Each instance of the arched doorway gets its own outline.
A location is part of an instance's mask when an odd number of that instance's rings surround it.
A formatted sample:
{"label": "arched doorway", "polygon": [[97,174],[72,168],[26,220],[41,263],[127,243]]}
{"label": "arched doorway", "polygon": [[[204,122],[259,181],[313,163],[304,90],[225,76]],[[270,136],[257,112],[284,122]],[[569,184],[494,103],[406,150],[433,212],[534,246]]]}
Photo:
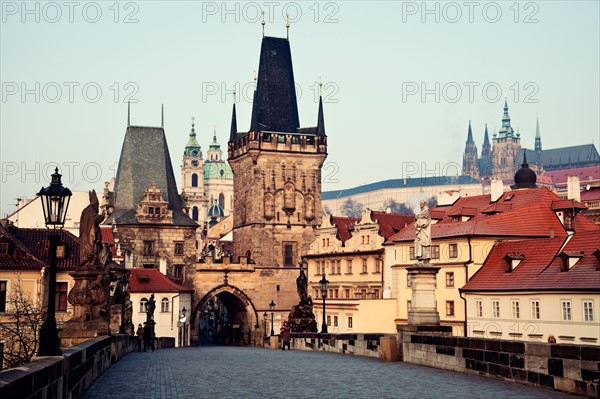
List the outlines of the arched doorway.
{"label": "arched doorway", "polygon": [[211,290],[200,299],[194,310],[191,323],[194,329],[192,333],[193,341],[198,344],[201,339],[213,344],[236,345],[257,345],[262,335],[258,322],[256,310],[250,299],[238,288],[228,285],[221,285]]}

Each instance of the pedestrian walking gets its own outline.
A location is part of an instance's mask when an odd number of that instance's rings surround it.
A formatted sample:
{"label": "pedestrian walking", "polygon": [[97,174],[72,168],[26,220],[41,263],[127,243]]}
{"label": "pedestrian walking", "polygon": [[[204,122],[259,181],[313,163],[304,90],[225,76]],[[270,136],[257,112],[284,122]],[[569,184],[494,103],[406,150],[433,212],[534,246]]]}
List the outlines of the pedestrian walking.
{"label": "pedestrian walking", "polygon": [[144,350],[143,350],[145,353],[150,346],[154,352],[154,348],[152,342],[152,328],[145,321],[143,331],[144,331],[143,335],[144,339]]}
{"label": "pedestrian walking", "polygon": [[287,345],[288,350],[291,350],[290,342],[291,340],[291,329],[288,321],[286,321],[281,329],[282,345],[282,350],[286,350],[285,349]]}
{"label": "pedestrian walking", "polygon": [[142,324],[139,324],[136,332],[137,338],[137,345],[138,349],[137,352],[141,352],[142,348],[142,345],[144,337],[144,329],[142,326]]}

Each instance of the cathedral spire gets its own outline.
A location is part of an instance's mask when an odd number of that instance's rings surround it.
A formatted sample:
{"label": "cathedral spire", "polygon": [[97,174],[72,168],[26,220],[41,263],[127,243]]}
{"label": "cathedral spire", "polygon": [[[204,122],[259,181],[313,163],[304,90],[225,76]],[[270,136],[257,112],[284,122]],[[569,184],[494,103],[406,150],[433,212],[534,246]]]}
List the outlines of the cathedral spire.
{"label": "cathedral spire", "polygon": [[468,131],[468,133],[467,142],[465,143],[469,144],[474,143],[472,132],[471,124],[471,120],[469,120]]}
{"label": "cathedral spire", "polygon": [[535,146],[535,151],[539,153],[540,152],[542,151],[542,147],[540,131],[539,126],[539,117],[536,117],[536,127]]}
{"label": "cathedral spire", "polygon": [[318,114],[317,129],[317,135],[324,136],[326,135],[325,132],[323,106],[321,91],[322,83],[321,81],[319,84],[320,89],[319,102]]}
{"label": "cathedral spire", "polygon": [[491,147],[489,139],[488,128],[486,123],[485,128],[484,139],[482,149],[481,158],[491,158]]}
{"label": "cathedral spire", "polygon": [[230,134],[230,141],[234,141],[236,139],[237,131],[237,123],[236,112],[235,101],[233,105],[232,116]]}
{"label": "cathedral spire", "polygon": [[185,148],[184,155],[189,156],[195,156],[193,157],[200,156],[201,158],[201,147],[197,141],[196,137],[195,126],[195,119],[196,118],[192,117],[192,121],[191,130],[189,134],[189,139],[187,144]]}
{"label": "cathedral spire", "polygon": [[508,111],[508,107],[506,98],[505,97],[504,112],[502,119],[502,126],[498,133],[498,138],[501,139],[501,138],[514,137],[514,131],[512,127],[511,126],[511,120]]}

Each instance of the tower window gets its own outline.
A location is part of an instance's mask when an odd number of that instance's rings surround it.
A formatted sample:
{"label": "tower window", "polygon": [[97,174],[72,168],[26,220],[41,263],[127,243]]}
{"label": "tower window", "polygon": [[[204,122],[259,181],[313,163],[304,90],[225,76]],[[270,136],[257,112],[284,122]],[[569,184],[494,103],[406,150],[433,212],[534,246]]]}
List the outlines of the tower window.
{"label": "tower window", "polygon": [[293,247],[294,247],[293,243],[285,243],[284,246],[284,265],[287,266],[293,266]]}
{"label": "tower window", "polygon": [[220,207],[224,210],[225,208],[225,197],[223,193],[220,193],[219,195],[218,202]]}
{"label": "tower window", "polygon": [[195,205],[192,210],[192,218],[194,221],[198,221],[198,209]]}
{"label": "tower window", "polygon": [[192,187],[198,187],[198,176],[195,172],[193,175],[192,173]]}

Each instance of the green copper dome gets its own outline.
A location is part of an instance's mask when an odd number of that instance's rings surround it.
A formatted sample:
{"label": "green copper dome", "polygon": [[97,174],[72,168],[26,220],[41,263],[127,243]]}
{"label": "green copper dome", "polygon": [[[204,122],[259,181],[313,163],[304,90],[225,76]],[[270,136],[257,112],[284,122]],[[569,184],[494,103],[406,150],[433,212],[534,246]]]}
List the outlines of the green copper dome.
{"label": "green copper dome", "polygon": [[225,179],[229,180],[233,179],[233,173],[229,164],[226,162],[220,161],[222,162],[205,162],[204,167],[204,179]]}

